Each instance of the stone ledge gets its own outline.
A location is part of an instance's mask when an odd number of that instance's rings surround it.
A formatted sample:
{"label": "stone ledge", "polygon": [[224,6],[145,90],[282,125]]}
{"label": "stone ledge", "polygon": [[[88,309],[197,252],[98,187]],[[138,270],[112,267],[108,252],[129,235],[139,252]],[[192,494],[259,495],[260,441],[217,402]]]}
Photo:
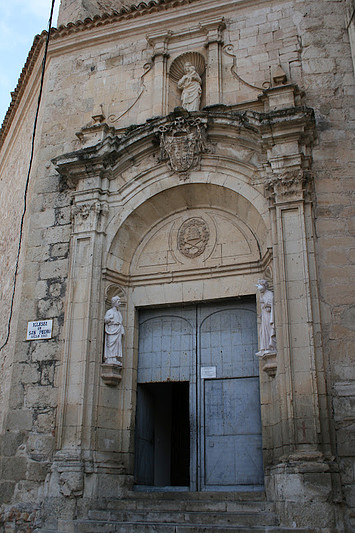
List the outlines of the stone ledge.
{"label": "stone ledge", "polygon": [[109,386],[117,386],[121,382],[122,378],[122,366],[117,364],[112,364],[103,363],[101,366],[101,377],[105,384]]}

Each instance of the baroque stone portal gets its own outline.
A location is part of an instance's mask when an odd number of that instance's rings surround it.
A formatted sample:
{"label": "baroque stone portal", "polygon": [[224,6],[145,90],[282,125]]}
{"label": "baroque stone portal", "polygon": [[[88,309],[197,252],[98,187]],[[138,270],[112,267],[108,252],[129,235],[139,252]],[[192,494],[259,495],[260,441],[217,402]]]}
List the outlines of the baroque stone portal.
{"label": "baroque stone portal", "polygon": [[104,318],[105,328],[104,362],[107,364],[122,366],[122,337],[124,334],[124,329],[122,323],[122,315],[118,309],[120,302],[120,297],[115,295],[112,299],[112,308],[107,311]]}

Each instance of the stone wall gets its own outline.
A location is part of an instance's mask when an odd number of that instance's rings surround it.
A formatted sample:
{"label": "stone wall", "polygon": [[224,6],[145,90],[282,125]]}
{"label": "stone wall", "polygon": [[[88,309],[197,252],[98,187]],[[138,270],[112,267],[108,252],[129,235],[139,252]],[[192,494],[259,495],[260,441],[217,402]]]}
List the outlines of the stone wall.
{"label": "stone wall", "polygon": [[[1,252],[0,261],[1,292],[0,299],[1,322],[0,329],[0,346],[6,342],[10,315],[11,300],[13,295],[15,268],[19,244],[19,238],[21,218],[24,210],[24,191],[30,159],[31,142],[36,105],[36,87],[30,86],[25,94],[27,109],[20,105],[20,112],[14,122],[15,132],[5,140],[1,150],[0,171],[1,197],[0,195],[2,237],[0,245]],[[24,225],[22,252],[20,257],[10,334],[8,341],[1,351],[0,364],[0,427],[3,431],[9,399],[17,325],[22,289],[23,269],[30,208],[30,200]],[[12,455],[14,448],[10,446],[8,455]],[[29,190],[30,198],[32,190]]]}
{"label": "stone wall", "polygon": [[[318,272],[322,334],[317,337],[318,354],[323,348],[328,395],[321,394],[322,413],[334,412],[334,418],[330,431],[331,448],[340,465],[346,505],[355,508],[355,470],[353,401],[355,384],[353,353],[354,310],[351,278],[355,247],[353,236],[353,176],[354,78],[347,30],[344,1],[278,1],[255,3],[201,1],[128,21],[114,21],[104,26],[56,36],[51,43],[36,160],[33,169],[27,222],[29,230],[23,255],[23,280],[19,284],[21,307],[16,307],[13,334],[17,331],[16,348],[13,339],[1,363],[0,405],[8,406],[6,436],[2,442],[3,468],[2,485],[4,503],[39,501],[56,447],[56,410],[61,401],[63,341],[67,332],[63,329],[71,226],[71,191],[54,169],[51,159],[82,147],[76,133],[95,116],[103,114],[107,123],[120,131],[164,112],[156,91],[158,51],[154,34],[163,27],[175,33],[167,38],[170,56],[167,60],[167,70],[182,49],[188,51],[192,48],[205,55],[206,30],[199,26],[200,22],[213,16],[224,17],[223,43],[234,45],[228,52],[235,55],[239,80],[232,75],[233,56],[221,52],[222,103],[230,106],[257,99],[264,82],[271,79],[280,64],[290,81],[297,84],[304,93],[297,99],[315,110],[317,137],[313,152],[315,250]],[[2,151],[1,183],[9,192],[0,199],[4,203],[2,225],[8,238],[1,257],[4,299],[1,304],[2,316],[7,316],[18,233],[18,224],[25,174],[33,104],[28,109],[25,128],[14,122]],[[25,342],[27,320],[54,319],[54,335],[50,341]],[[93,14],[80,4],[62,2],[60,22]],[[169,99],[168,91],[165,111],[172,111],[178,94]],[[322,439],[328,443],[327,421],[324,421]],[[192,32],[186,37],[186,8]],[[132,166],[144,168],[144,161],[132,161]],[[155,64],[150,64],[154,52]],[[147,41],[147,33],[154,37]]]}

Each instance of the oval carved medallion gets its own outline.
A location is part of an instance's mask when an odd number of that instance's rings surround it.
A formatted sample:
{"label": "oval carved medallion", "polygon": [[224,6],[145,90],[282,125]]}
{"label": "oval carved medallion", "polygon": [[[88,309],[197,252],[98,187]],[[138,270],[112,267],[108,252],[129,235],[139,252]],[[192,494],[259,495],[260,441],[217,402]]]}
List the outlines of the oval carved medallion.
{"label": "oval carved medallion", "polygon": [[178,232],[178,249],[183,255],[189,258],[194,258],[200,256],[205,250],[210,237],[209,229],[205,221],[201,218],[190,218],[182,224]]}

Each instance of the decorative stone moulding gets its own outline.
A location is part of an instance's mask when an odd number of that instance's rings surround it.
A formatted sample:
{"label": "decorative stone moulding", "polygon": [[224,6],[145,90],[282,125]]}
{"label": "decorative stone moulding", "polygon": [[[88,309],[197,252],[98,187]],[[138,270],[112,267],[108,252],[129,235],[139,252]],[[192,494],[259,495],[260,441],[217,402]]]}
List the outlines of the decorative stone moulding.
{"label": "decorative stone moulding", "polygon": [[[296,199],[304,195],[305,192],[311,181],[311,173],[309,170],[305,170],[301,168],[293,168],[279,172],[268,173],[265,182],[265,188],[266,194],[272,202],[276,200],[280,201]],[[303,163],[307,163],[306,159]]]}
{"label": "decorative stone moulding", "polygon": [[113,364],[101,363],[101,378],[106,385],[113,387],[117,386],[121,382],[122,378],[122,366],[118,364]]}
{"label": "decorative stone moulding", "polygon": [[272,76],[273,80],[275,86],[284,85],[287,83],[287,76],[281,65],[278,65],[278,66]]}
{"label": "decorative stone moulding", "polygon": [[[78,132],[76,134],[81,144],[82,148],[88,148],[96,145],[100,142],[104,140],[108,133],[115,134],[115,129],[109,126],[104,122],[95,122],[94,124],[85,126]],[[93,120],[95,120],[94,117],[93,115]]]}
{"label": "decorative stone moulding", "polygon": [[170,67],[169,74],[170,78],[174,81],[177,82],[184,76],[185,72],[184,68],[186,63],[191,63],[195,68],[198,74],[201,76],[204,74],[206,66],[205,59],[201,53],[195,52],[186,52],[175,58]]}
{"label": "decorative stone moulding", "polygon": [[[143,124],[128,128],[122,133],[104,123],[95,125],[89,128],[85,126],[78,135],[83,141],[82,148],[74,152],[64,154],[52,160],[56,170],[61,176],[63,187],[76,188],[79,181],[88,177],[116,179],[118,166],[125,167],[131,160],[132,154],[139,153],[142,149],[161,148],[157,159],[158,163],[166,163],[179,178],[185,180],[189,173],[200,164],[203,154],[212,153],[215,148],[214,143],[208,140],[207,132],[212,136],[214,131],[221,137],[219,132],[228,128],[239,135],[241,131],[260,139],[261,144],[268,156],[268,163],[264,169],[262,177],[264,181],[267,194],[272,200],[285,194],[290,199],[295,190],[304,189],[307,181],[308,151],[313,138],[314,124],[314,112],[310,108],[294,105],[288,95],[293,95],[293,86],[286,85],[264,91],[263,99],[269,104],[265,107],[271,108],[269,101],[276,92],[287,96],[288,108],[274,109],[268,112],[237,110],[232,106],[215,106],[191,113],[180,107],[163,117],[156,117]],[[274,147],[280,144],[289,151],[282,155]],[[284,143],[292,135],[292,143]],[[85,222],[85,218],[79,214],[79,220]],[[84,210],[82,215],[86,216],[88,210]],[[301,154],[298,145],[303,146]],[[304,174],[299,172],[305,168]]]}
{"label": "decorative stone moulding", "polygon": [[261,358],[263,364],[262,365],[262,370],[270,377],[274,378],[276,374],[277,370],[277,353],[275,352],[268,352],[270,353],[265,353]]}

